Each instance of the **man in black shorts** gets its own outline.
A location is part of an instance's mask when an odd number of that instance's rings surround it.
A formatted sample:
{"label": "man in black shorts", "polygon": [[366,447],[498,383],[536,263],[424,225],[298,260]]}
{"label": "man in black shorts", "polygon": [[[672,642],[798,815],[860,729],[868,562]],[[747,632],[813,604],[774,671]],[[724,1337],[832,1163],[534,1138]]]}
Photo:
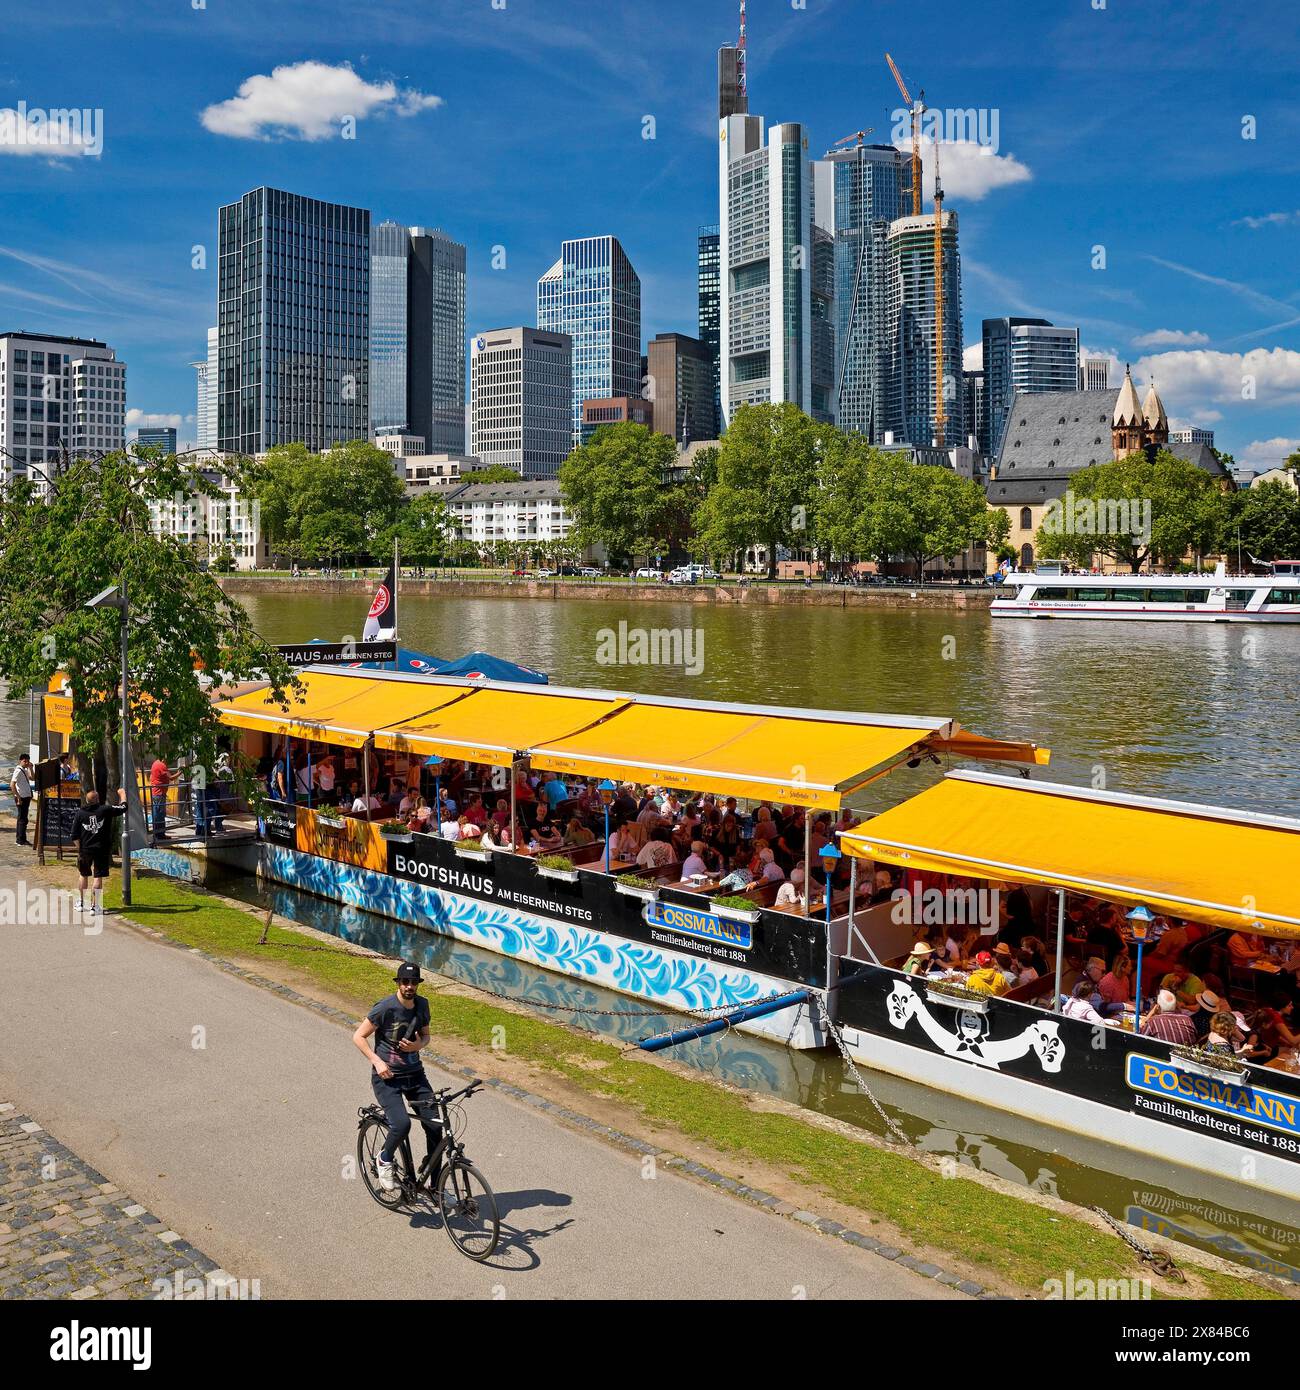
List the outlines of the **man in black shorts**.
{"label": "man in black shorts", "polygon": [[[416,994],[423,975],[415,964],[403,963],[394,978],[398,990],[377,1003],[354,1032],[353,1041],[372,1064],[372,1089],[385,1114],[388,1127],[388,1136],[377,1160],[377,1177],[384,1190],[394,1190],[396,1182],[393,1166],[394,1155],[409,1134],[411,1121],[404,1098],[414,1103],[431,1099],[433,1093],[418,1054],[429,1039],[430,1008],[427,1000]],[[420,1113],[429,1153],[433,1153],[442,1138],[442,1124]],[[378,1047],[374,1048],[368,1040],[373,1036]]]}
{"label": "man in black shorts", "polygon": [[103,882],[110,874],[114,841],[115,818],[127,812],[125,790],[119,788],[117,805],[101,805],[98,793],[93,790],[87,793],[84,805],[75,817],[71,837],[78,846],[79,891],[77,909],[85,911],[84,897],[88,880],[93,879],[92,910],[101,911]]}

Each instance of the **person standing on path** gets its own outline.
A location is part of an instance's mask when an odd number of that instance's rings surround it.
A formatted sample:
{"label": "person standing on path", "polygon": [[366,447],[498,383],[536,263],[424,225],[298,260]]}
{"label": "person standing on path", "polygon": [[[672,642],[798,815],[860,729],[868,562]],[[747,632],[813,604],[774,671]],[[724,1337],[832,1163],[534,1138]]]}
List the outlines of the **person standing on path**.
{"label": "person standing on path", "polygon": [[168,788],[177,780],[170,772],[167,764],[160,754],[155,759],[150,768],[150,779],[152,826],[152,840],[155,845],[162,843],[166,837],[166,807]]}
{"label": "person standing on path", "polygon": [[24,846],[29,845],[27,834],[29,812],[34,793],[33,770],[29,755],[25,753],[20,756],[11,776],[10,787],[17,809],[16,844]]}
{"label": "person standing on path", "polygon": [[[396,1188],[393,1159],[410,1130],[411,1120],[404,1099],[418,1107],[420,1102],[432,1101],[433,1092],[418,1054],[429,1039],[430,1010],[428,1001],[416,993],[423,977],[417,965],[403,962],[394,978],[397,990],[376,1004],[354,1032],[353,1042],[372,1065],[372,1089],[387,1118],[388,1134],[377,1160],[377,1177],[385,1191]],[[419,1112],[430,1155],[434,1152],[442,1138],[442,1124],[425,1117],[426,1111]],[[377,1051],[368,1039],[376,1037]]]}
{"label": "person standing on path", "polygon": [[93,880],[92,895],[92,911],[102,911],[102,891],[104,881],[111,872],[114,821],[127,812],[125,788],[118,788],[118,804],[111,806],[101,805],[98,792],[93,790],[87,793],[85,804],[77,814],[72,828],[72,838],[78,847],[78,910],[85,911],[84,895],[89,880]]}

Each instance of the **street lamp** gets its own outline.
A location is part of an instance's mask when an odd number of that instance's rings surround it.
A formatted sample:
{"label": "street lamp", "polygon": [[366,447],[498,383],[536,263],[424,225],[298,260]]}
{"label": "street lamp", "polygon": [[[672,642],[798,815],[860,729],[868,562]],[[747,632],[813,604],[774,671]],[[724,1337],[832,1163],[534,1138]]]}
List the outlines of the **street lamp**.
{"label": "street lamp", "polygon": [[823,862],[826,925],[829,933],[831,917],[832,877],[837,861],[842,860],[842,854],[832,840],[828,842],[819,850],[819,855]]}
{"label": "street lamp", "polygon": [[435,802],[434,811],[438,827],[437,833],[441,834],[442,809],[440,803],[440,771],[444,760],[439,755],[433,754],[425,759],[425,766],[433,769],[435,780]]}
{"label": "street lamp", "polygon": [[610,874],[610,827],[609,820],[611,807],[617,787],[610,779],[606,778],[598,784],[598,788],[604,808],[605,838],[605,872]]}
{"label": "street lamp", "polygon": [[1141,1024],[1142,956],[1144,944],[1149,935],[1154,916],[1144,905],[1138,904],[1125,916],[1129,926],[1131,940],[1137,944],[1137,955],[1135,985],[1135,1008],[1134,1029],[1136,1035],[1141,1033]]}
{"label": "street lamp", "polygon": [[[128,658],[128,625],[129,615],[126,580],[124,575],[117,585],[109,586],[84,604],[89,609],[115,608],[119,611],[120,645],[121,723],[121,784],[124,794],[129,798],[132,782],[129,729]],[[121,868],[123,904],[131,906],[130,841],[129,811],[123,815],[121,838]]]}

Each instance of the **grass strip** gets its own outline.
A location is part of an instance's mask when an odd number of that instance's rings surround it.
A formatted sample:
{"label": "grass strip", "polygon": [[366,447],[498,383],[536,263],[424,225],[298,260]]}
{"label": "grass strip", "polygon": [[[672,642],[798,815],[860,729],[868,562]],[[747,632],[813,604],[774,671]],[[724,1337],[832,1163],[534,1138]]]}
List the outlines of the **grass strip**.
{"label": "grass strip", "polygon": [[[601,1097],[625,1104],[652,1124],[667,1127],[742,1161],[756,1159],[866,1215],[865,1225],[885,1220],[911,1235],[918,1243],[949,1253],[984,1272],[989,1282],[1005,1282],[1040,1296],[1048,1279],[1064,1280],[1068,1269],[1079,1279],[1123,1279],[1139,1274],[1118,1238],[1077,1219],[971,1181],[952,1180],[900,1153],[864,1144],[785,1114],[754,1109],[749,1098],[623,1055],[620,1048],[547,1021],[456,994],[436,992],[430,996],[433,1038],[452,1036],[485,1050],[491,1047],[494,1029],[505,1029],[506,1052]],[[303,935],[272,925],[262,946],[263,918],[210,898],[203,890],[161,877],[137,876],[133,881],[133,905],[124,915],[181,943],[239,963],[277,961],[304,973],[361,1015],[391,988],[391,966],[327,944],[306,951]],[[1198,1267],[1197,1274],[1216,1299],[1270,1299],[1284,1296],[1250,1280]],[[120,888],[115,883],[106,894],[106,908],[121,910]]]}

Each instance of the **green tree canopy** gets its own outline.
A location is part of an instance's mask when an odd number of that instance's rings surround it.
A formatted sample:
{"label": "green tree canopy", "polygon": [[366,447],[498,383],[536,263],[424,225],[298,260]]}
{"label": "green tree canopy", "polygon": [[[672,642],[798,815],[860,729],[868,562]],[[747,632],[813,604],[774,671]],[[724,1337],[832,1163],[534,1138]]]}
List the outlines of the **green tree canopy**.
{"label": "green tree canopy", "polygon": [[383,537],[385,553],[391,553],[395,539],[401,562],[419,565],[436,564],[450,556],[457,529],[444,499],[430,490],[406,499],[395,523]]}
{"label": "green tree canopy", "polygon": [[138,747],[194,755],[203,766],[213,767],[219,723],[195,665],[235,681],[266,677],[281,698],[297,679],[282,658],[258,635],[242,605],[226,596],[212,576],[199,570],[185,544],[152,534],[150,506],[183,494],[213,490],[198,471],[170,457],[151,460],[146,468],[122,452],[96,460],[77,460],[58,476],[45,502],[28,480],[16,480],[0,489],[0,673],[11,699],[25,698],[29,689],[42,688],[61,670],[71,688],[74,744],[85,755],[103,752],[112,778],[116,778],[120,687],[119,613],[116,609],[88,610],[85,602],[109,586],[126,581],[130,610],[128,637],[129,693]]}
{"label": "green tree canopy", "polygon": [[1036,536],[1037,552],[1044,557],[1063,558],[1083,567],[1090,564],[1094,555],[1108,556],[1137,573],[1148,560],[1176,566],[1187,554],[1214,554],[1223,527],[1225,497],[1214,477],[1202,469],[1164,449],[1151,458],[1141,451],[1072,473],[1066,497],[1050,505]]}
{"label": "green tree canopy", "polygon": [[587,444],[573,451],[560,467],[559,478],[562,495],[575,523],[572,541],[579,546],[601,544],[615,562],[663,549],[669,525],[671,501],[665,482],[676,455],[675,440],[633,422],[622,422],[596,429]]}
{"label": "green tree canopy", "polygon": [[1235,557],[1240,546],[1243,563],[1251,557],[1267,562],[1287,558],[1300,558],[1300,493],[1280,480],[1271,480],[1242,490],[1227,497],[1218,549],[1224,554]]}
{"label": "green tree canopy", "polygon": [[463,471],[459,477],[462,482],[471,484],[488,483],[505,483],[522,481],[520,473],[504,464],[495,464],[472,470]]}
{"label": "green tree canopy", "polygon": [[778,547],[811,547],[814,543],[820,459],[833,430],[816,422],[791,403],[741,405],[734,414],[716,455],[716,481],[695,511],[696,550],[716,558],[762,543],[768,550],[768,578],[775,577]]}

